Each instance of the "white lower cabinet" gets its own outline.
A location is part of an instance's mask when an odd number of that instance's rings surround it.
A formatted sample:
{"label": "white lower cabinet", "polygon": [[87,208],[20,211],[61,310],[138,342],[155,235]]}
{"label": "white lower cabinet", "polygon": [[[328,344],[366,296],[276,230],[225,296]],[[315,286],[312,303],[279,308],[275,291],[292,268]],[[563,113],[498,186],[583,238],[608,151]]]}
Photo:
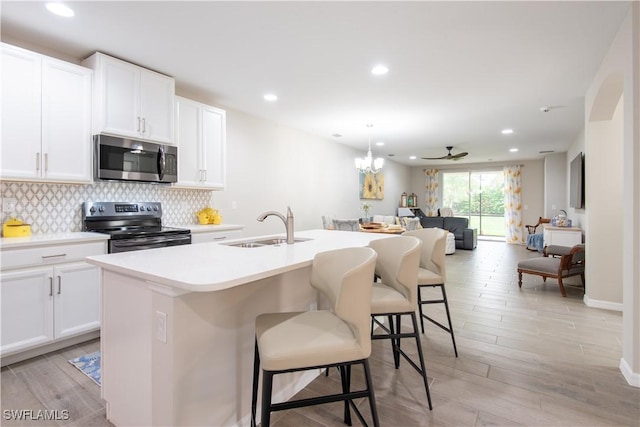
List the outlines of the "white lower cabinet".
{"label": "white lower cabinet", "polygon": [[77,259],[82,257],[73,257],[74,251],[91,255],[106,253],[106,243],[94,243],[62,247],[54,257],[77,258],[70,262],[64,262],[48,265],[28,267],[12,264],[13,259],[24,261],[31,255],[38,255],[43,264],[50,263],[52,247],[36,249],[19,249],[12,251],[2,251],[3,258],[2,273],[0,273],[0,318],[1,322],[0,355],[12,354],[71,337],[98,330],[100,326],[100,283],[99,268]]}
{"label": "white lower cabinet", "polygon": [[241,237],[242,231],[240,230],[231,230],[227,231],[205,232],[192,233],[192,244],[204,243],[211,242],[218,242],[222,241],[229,240]]}
{"label": "white lower cabinet", "polygon": [[1,337],[0,354],[4,354],[53,341],[53,296],[50,295],[53,277],[53,273],[51,268],[22,269],[16,272],[4,273],[0,274],[1,306]]}
{"label": "white lower cabinet", "polygon": [[99,328],[100,324],[100,303],[99,268],[84,262],[79,262],[54,268],[54,338],[63,338]]}
{"label": "white lower cabinet", "polygon": [[575,227],[545,227],[543,234],[543,246],[555,245],[571,247],[582,243],[582,229]]}

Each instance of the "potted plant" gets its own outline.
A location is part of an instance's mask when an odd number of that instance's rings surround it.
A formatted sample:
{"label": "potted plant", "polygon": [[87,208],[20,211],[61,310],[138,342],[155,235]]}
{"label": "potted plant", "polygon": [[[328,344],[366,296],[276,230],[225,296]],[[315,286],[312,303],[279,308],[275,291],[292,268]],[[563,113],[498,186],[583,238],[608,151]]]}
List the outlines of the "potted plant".
{"label": "potted plant", "polygon": [[366,223],[370,222],[370,218],[369,213],[372,207],[372,205],[368,202],[363,202],[361,208],[364,214],[362,221],[363,224]]}

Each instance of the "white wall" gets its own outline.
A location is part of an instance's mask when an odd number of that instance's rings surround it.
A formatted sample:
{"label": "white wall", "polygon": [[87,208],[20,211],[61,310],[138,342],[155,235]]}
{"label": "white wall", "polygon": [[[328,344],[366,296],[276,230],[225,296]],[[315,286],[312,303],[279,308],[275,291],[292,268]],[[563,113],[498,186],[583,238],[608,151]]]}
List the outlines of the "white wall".
{"label": "white wall", "polygon": [[[632,2],[627,15],[600,66],[585,96],[585,122],[607,120],[613,118],[620,93],[623,92],[622,123],[622,153],[621,160],[616,166],[621,171],[623,196],[621,206],[622,221],[618,228],[624,230],[619,247],[622,261],[623,317],[623,348],[620,370],[630,384],[640,387],[640,262],[640,173],[640,3]],[[596,223],[592,222],[591,207],[600,203],[599,193],[587,190],[586,198],[587,208],[587,244],[596,226],[611,228],[611,223],[607,224],[603,221]],[[589,257],[590,249],[587,245],[587,264],[604,270],[609,269],[608,258],[601,259]],[[588,127],[585,137],[587,168],[590,161],[594,164],[598,159],[590,155],[590,147],[596,146],[591,143]],[[590,305],[591,301],[585,297],[586,304]],[[588,289],[591,278],[587,276]]]}
{"label": "white wall", "polygon": [[566,163],[566,153],[545,154],[544,163],[544,218],[552,218],[558,214],[562,210],[568,213],[567,209],[569,205],[567,196],[566,183],[568,179]]}
{"label": "white wall", "polygon": [[622,162],[622,116],[623,110],[621,99],[611,120],[588,122],[586,127],[585,186],[588,204],[586,212],[586,217],[590,232],[584,236],[587,250],[586,259],[586,294],[590,300],[622,305],[622,241],[624,228],[613,224],[622,224],[622,184],[622,170],[620,166]]}

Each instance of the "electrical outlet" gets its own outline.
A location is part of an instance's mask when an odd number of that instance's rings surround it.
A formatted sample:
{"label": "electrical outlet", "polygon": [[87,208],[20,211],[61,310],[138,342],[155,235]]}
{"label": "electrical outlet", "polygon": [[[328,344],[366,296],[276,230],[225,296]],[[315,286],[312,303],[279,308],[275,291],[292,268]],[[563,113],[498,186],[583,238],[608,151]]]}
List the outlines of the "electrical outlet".
{"label": "electrical outlet", "polygon": [[237,209],[237,203],[236,201],[232,201],[231,203],[231,207],[233,210]]}
{"label": "electrical outlet", "polygon": [[17,203],[17,200],[14,198],[3,198],[2,201],[2,212],[5,213],[11,213],[15,212]]}
{"label": "electrical outlet", "polygon": [[156,338],[163,343],[167,343],[167,314],[156,310]]}

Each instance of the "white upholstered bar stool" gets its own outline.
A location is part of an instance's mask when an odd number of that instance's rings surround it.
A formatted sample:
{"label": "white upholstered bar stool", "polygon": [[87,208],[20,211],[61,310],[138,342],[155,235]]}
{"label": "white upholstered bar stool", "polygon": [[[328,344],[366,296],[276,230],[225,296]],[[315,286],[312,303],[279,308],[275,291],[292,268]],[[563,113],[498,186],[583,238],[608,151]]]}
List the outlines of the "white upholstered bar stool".
{"label": "white upholstered bar stool", "polygon": [[[418,272],[422,242],[418,238],[410,236],[398,236],[372,241],[369,245],[379,255],[376,264],[376,274],[381,280],[373,283],[373,292],[371,302],[371,338],[376,340],[381,339],[387,339],[391,340],[395,369],[399,368],[401,354],[422,377],[427,397],[429,409],[432,410],[432,405],[424,359],[416,320]],[[402,338],[414,338],[417,347],[419,367],[401,348],[401,342]],[[403,316],[409,316],[412,322],[413,332],[401,332],[401,320]],[[388,326],[381,322],[378,317],[386,317],[388,321]],[[376,323],[380,328],[374,329]]]}
{"label": "white upholstered bar stool", "polygon": [[[445,288],[446,274],[446,241],[448,232],[438,228],[429,228],[412,231],[408,231],[402,234],[419,238],[423,242],[418,277],[418,303],[422,333],[424,333],[424,318],[447,332],[451,335],[455,356],[458,357],[457,349],[451,319]],[[423,305],[437,304],[443,302],[448,322],[448,327],[429,316],[424,313]],[[442,298],[437,299],[424,299],[422,295],[423,289],[429,287],[441,289]]]}
{"label": "white upholstered bar stool", "polygon": [[[365,426],[365,419],[351,400],[368,396],[374,426],[379,425],[368,360],[371,352],[371,343],[369,327],[372,280],[375,267],[376,253],[370,248],[346,248],[317,254],[312,263],[310,280],[312,287],[322,292],[329,302],[332,310],[262,314],[257,317],[255,323],[256,340],[255,345],[252,399],[252,427],[256,425],[257,398],[260,369],[262,364],[261,427],[270,426],[270,412],[333,402],[344,401],[344,422],[351,426],[351,407]],[[336,366],[340,371],[342,379],[342,393],[272,404],[272,386],[273,376],[280,373],[325,368]],[[366,390],[350,391],[351,365],[363,365]]]}

